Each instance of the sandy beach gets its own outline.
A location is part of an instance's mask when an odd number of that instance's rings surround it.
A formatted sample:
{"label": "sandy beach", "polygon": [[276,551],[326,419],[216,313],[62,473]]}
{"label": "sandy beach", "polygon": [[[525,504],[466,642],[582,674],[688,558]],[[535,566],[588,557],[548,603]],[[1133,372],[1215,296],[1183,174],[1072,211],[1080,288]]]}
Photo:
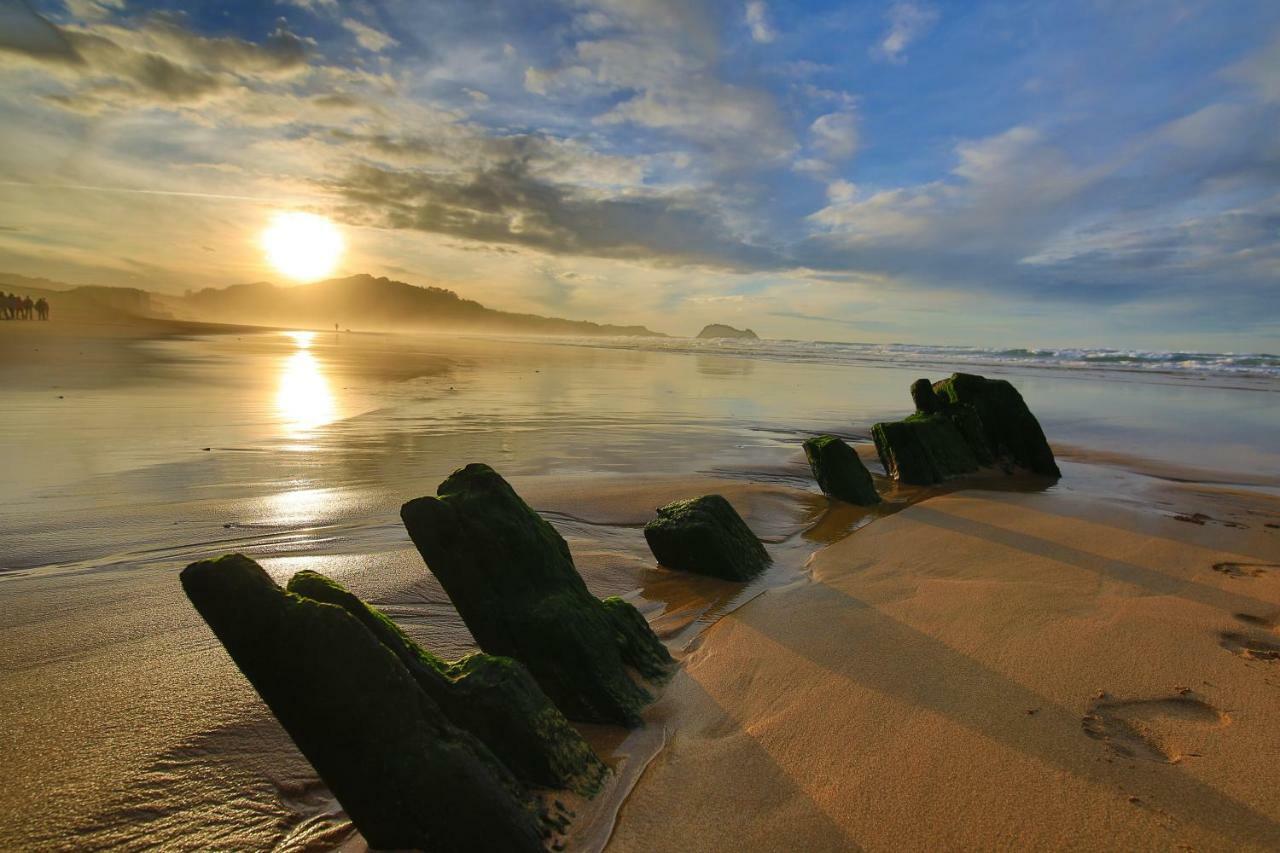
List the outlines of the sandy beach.
{"label": "sandy beach", "polygon": [[1279,709],[1273,660],[1280,654],[1280,566],[1277,562],[1280,503],[1273,497],[1172,486],[1151,495],[1212,517],[1201,525],[1085,497],[967,490],[928,499],[816,552],[804,579],[760,597],[719,621],[697,645],[655,712],[672,733],[667,748],[651,765],[624,808],[610,849],[1197,849],[1274,849],[1280,842],[1280,801],[1270,783],[1280,739],[1271,723]]}
{"label": "sandy beach", "polygon": [[[469,634],[400,528],[395,509],[467,461],[489,461],[565,536],[591,592],[634,601],[682,663],[637,734],[589,726],[585,730],[620,780],[572,828],[573,849],[1273,849],[1280,844],[1280,796],[1276,795],[1280,574],[1280,484],[1263,428],[1278,406],[1273,385],[1194,387],[1169,380],[1009,370],[1058,447],[1062,481],[996,476],[929,488],[899,487],[884,478],[866,436],[872,421],[907,411],[909,381],[944,369],[783,362],[735,355],[560,346],[552,343],[286,333],[199,335],[94,339],[110,357],[148,366],[112,380],[73,359],[15,389],[3,429],[28,447],[30,479],[7,486],[0,501],[4,560],[0,578],[0,763],[11,782],[0,795],[0,818],[9,848],[360,849],[360,837],[183,596],[175,574],[186,562],[227,551],[250,553],[279,579],[307,567],[333,576],[392,616],[419,642],[448,658],[472,649]],[[725,495],[767,545],[775,566],[747,585],[671,573],[655,566],[639,529],[666,501],[712,491]],[[816,489],[799,446],[803,436],[834,430],[854,441],[887,501],[871,510],[831,502]],[[1171,405],[1188,425],[1238,410],[1230,448],[1213,448],[1189,429],[1165,441],[1154,426],[1140,455],[1144,419],[1168,431]],[[92,458],[55,458],[57,439],[89,429],[99,446]]]}

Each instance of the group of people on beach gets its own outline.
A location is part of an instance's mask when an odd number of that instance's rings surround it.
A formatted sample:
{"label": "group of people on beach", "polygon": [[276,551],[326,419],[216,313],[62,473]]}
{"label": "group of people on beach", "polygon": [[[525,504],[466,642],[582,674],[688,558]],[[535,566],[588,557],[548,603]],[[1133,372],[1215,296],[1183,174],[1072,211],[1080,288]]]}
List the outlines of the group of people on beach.
{"label": "group of people on beach", "polygon": [[17,294],[0,292],[0,319],[9,320],[19,319],[24,320],[38,319],[43,321],[49,319],[50,307],[48,301],[42,297],[34,301],[28,296],[21,296]]}

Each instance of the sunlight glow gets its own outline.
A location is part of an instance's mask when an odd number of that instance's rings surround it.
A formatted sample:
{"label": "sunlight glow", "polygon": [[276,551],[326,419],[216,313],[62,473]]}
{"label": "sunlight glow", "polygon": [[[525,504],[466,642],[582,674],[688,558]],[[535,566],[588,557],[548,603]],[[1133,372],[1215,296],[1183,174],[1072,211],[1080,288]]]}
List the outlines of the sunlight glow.
{"label": "sunlight glow", "polygon": [[266,497],[262,502],[261,520],[273,525],[297,526],[314,524],[323,517],[326,510],[331,510],[335,504],[336,490],[323,488],[304,488],[281,492]]}
{"label": "sunlight glow", "polygon": [[314,333],[308,332],[289,332],[299,349],[285,359],[276,397],[276,406],[278,414],[292,432],[304,432],[332,422],[338,417],[335,398],[318,361],[310,349]]}
{"label": "sunlight glow", "polygon": [[286,336],[292,339],[296,345],[298,349],[303,350],[309,349],[317,334],[313,331],[298,330],[300,331],[291,331],[285,332]]}
{"label": "sunlight glow", "polygon": [[327,218],[313,214],[298,212],[280,212],[273,215],[271,223],[262,235],[261,242],[271,265],[282,274],[298,281],[310,281],[332,274],[344,249],[344,239],[338,228]]}

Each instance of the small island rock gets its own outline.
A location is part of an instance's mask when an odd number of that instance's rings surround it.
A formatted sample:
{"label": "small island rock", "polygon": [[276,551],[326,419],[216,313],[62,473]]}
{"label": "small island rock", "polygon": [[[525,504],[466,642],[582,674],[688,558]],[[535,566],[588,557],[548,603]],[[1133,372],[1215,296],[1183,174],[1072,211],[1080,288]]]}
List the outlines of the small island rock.
{"label": "small island rock", "polygon": [[671,503],[657,510],[657,517],[645,526],[644,533],[647,542],[658,563],[668,568],[737,581],[749,580],[760,572],[772,561],[763,545],[724,497],[715,494]]}
{"label": "small island rock", "polygon": [[740,330],[728,325],[720,324],[711,324],[704,327],[697,336],[698,339],[734,339],[759,340],[757,334],[749,328]]}

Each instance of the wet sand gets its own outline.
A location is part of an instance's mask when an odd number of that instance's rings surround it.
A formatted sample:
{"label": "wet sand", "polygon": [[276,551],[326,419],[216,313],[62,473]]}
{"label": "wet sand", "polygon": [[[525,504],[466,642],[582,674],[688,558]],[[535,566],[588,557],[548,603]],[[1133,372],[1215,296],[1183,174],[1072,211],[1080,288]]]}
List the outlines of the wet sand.
{"label": "wet sand", "polygon": [[[0,796],[5,845],[13,848],[360,849],[361,839],[180,593],[175,572],[192,559],[236,549],[253,555],[281,579],[306,567],[336,576],[446,658],[470,651],[471,638],[400,529],[395,510],[467,460],[491,461],[566,537],[591,590],[633,599],[683,662],[637,736],[593,726],[587,734],[618,769],[620,782],[573,829],[579,849],[815,849],[1032,846],[1221,849],[1280,845],[1274,728],[1280,607],[1280,485],[1263,471],[1196,470],[1089,447],[1090,432],[1046,418],[1051,440],[1085,439],[1063,456],[1065,479],[1055,486],[1003,476],[942,489],[899,489],[876,475],[888,501],[872,511],[832,503],[815,491],[798,444],[809,431],[836,430],[858,441],[875,418],[904,410],[911,372],[781,366],[690,356],[558,348],[541,344],[275,336],[129,339],[124,357],[148,364],[142,376],[90,388],[85,368],[69,368],[72,411],[114,413],[99,427],[100,453],[0,492],[0,767],[9,781]],[[639,529],[660,503],[714,490],[726,495],[768,545],[776,566],[750,585],[695,578],[655,568]],[[28,437],[34,458],[79,436],[52,404],[56,389],[31,384],[3,428]],[[142,437],[119,412],[164,404],[167,419]],[[861,391],[858,405],[828,396],[837,379]],[[1032,408],[1053,397],[1026,381]]]}

